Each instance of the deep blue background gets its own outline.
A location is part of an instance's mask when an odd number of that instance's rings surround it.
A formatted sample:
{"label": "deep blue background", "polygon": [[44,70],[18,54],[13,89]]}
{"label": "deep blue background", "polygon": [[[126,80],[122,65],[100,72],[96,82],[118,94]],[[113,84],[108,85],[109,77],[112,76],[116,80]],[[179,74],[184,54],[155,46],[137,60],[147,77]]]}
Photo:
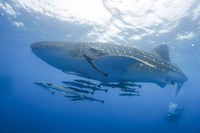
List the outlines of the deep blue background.
{"label": "deep blue background", "polygon": [[[57,93],[53,96],[41,88],[32,83],[36,81],[45,81],[55,83],[59,83],[64,80],[72,80],[77,77],[67,75],[47,64],[38,58],[31,52],[30,45],[37,41],[92,41],[90,40],[83,40],[82,36],[88,33],[91,27],[86,27],[82,28],[81,25],[54,20],[48,17],[38,20],[34,16],[36,15],[40,17],[40,14],[30,14],[21,10],[24,14],[18,18],[24,22],[29,30],[17,27],[12,24],[8,16],[4,15],[0,15],[0,133],[14,133],[18,132],[23,133],[66,132],[67,133],[71,132],[75,133],[92,132],[100,133],[107,132],[123,132],[132,133],[155,132],[200,133],[200,92],[199,87],[200,61],[199,57],[200,53],[200,47],[199,36],[191,40],[181,41],[172,41],[172,37],[181,30],[188,29],[194,29],[196,24],[186,20],[175,29],[173,33],[168,33],[158,38],[154,38],[158,43],[164,40],[170,42],[170,46],[176,49],[170,49],[170,54],[172,61],[177,63],[187,75],[189,79],[183,86],[177,98],[173,101],[174,86],[168,86],[163,89],[153,84],[144,84],[142,88],[140,97],[122,97],[118,96],[119,91],[111,88],[108,93],[100,92],[94,95],[99,99],[104,99],[106,103],[102,104],[88,101],[72,102],[65,98],[62,93]],[[181,118],[178,123],[169,123],[164,120],[167,113],[168,107],[171,102],[178,104],[179,107],[184,107],[185,111],[182,113]],[[146,48],[141,41],[135,45],[141,48]],[[67,37],[67,33],[72,36]],[[191,44],[195,45],[193,48]]]}

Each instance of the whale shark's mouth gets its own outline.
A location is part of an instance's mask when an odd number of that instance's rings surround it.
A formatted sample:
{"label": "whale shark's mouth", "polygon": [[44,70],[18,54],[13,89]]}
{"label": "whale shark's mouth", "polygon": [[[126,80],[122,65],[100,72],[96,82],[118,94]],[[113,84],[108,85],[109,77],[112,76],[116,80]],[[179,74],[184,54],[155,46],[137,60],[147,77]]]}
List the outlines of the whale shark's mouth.
{"label": "whale shark's mouth", "polygon": [[37,43],[33,43],[31,46],[32,49],[39,48],[50,47],[51,46],[50,43],[40,42],[35,42]]}
{"label": "whale shark's mouth", "polygon": [[65,47],[65,43],[63,42],[47,42],[43,41],[45,42],[37,42],[32,44],[31,47],[32,49],[41,48],[55,48],[53,49],[59,48],[57,49],[64,48]]}

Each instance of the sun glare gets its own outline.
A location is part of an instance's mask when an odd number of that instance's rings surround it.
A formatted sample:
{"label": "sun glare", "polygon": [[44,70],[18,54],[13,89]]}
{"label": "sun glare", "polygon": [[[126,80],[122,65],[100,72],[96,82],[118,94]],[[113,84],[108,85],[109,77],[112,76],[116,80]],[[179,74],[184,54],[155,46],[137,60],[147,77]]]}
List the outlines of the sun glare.
{"label": "sun glare", "polygon": [[65,17],[70,15],[71,16],[78,18],[80,20],[85,20],[83,19],[90,20],[88,21],[94,23],[98,24],[101,24],[108,20],[111,16],[105,9],[101,0],[66,0],[53,0],[53,5],[57,8],[64,11],[65,12],[60,12],[60,15],[65,16]]}
{"label": "sun glare", "polygon": [[[127,34],[127,30],[131,31],[132,33],[137,34],[137,37],[132,38],[131,34],[129,39],[140,40],[146,36],[155,34],[156,35],[167,33],[171,31],[177,27],[180,23],[181,19],[187,16],[193,16],[193,21],[197,19],[199,15],[199,6],[192,11],[190,10],[198,0],[189,0],[185,1],[179,0],[172,1],[172,0],[112,0],[53,0],[49,1],[45,0],[12,0],[16,4],[18,8],[22,8],[30,12],[35,12],[43,14],[41,15],[52,17],[56,19],[69,22],[74,23],[81,25],[89,25],[93,27],[93,30],[89,33],[92,38],[99,38],[96,40],[107,40],[112,37],[116,39],[117,36],[121,41],[123,35]],[[1,4],[0,7],[4,9],[8,13],[14,16],[18,13],[15,13],[11,6],[7,4]],[[139,32],[143,30],[143,33]]]}

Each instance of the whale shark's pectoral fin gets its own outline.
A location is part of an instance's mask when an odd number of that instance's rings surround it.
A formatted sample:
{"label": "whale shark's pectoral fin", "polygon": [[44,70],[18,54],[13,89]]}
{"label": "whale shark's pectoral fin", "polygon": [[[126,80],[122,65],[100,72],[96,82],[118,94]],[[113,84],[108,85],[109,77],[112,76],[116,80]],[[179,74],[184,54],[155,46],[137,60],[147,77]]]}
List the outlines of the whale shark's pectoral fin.
{"label": "whale shark's pectoral fin", "polygon": [[108,74],[103,72],[93,63],[93,59],[85,54],[83,54],[84,57],[91,66],[97,71],[106,77],[108,76]]}

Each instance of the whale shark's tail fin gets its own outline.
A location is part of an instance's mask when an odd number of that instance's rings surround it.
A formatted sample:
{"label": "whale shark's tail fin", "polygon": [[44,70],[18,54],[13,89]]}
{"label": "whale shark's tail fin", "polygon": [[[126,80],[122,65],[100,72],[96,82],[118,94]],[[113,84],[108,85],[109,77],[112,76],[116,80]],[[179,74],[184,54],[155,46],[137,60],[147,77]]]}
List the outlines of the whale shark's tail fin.
{"label": "whale shark's tail fin", "polygon": [[182,84],[178,84],[174,94],[174,97],[175,99],[178,94],[182,86]]}

